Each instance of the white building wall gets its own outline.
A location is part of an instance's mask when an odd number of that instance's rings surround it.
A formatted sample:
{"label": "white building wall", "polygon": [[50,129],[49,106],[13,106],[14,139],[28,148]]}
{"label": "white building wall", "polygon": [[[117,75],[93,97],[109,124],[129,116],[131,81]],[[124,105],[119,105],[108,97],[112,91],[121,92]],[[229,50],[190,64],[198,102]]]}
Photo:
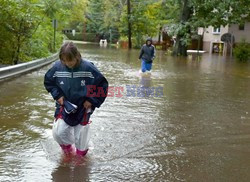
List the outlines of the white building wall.
{"label": "white building wall", "polygon": [[250,22],[246,22],[248,23],[245,23],[244,28],[244,30],[239,30],[239,25],[235,24],[230,25],[229,28],[229,33],[232,33],[233,34],[235,38],[235,42],[237,43],[241,42],[242,39],[244,39],[248,42],[250,43]]}
{"label": "white building wall", "polygon": [[214,43],[218,43],[223,44],[223,42],[221,40],[221,36],[226,33],[228,33],[229,29],[229,27],[227,26],[221,26],[220,28],[220,32],[218,33],[214,33],[213,29],[215,28],[211,26],[209,26],[209,27],[205,29],[203,37],[203,50],[207,52],[212,53],[212,48]]}
{"label": "white building wall", "polygon": [[221,36],[226,33],[230,33],[234,35],[235,39],[235,43],[239,43],[243,39],[250,43],[250,22],[246,22],[244,26],[244,30],[239,30],[239,25],[237,24],[233,24],[229,26],[228,25],[224,27],[222,25],[220,28],[220,33],[216,34],[213,33],[213,27],[211,26],[205,29],[203,37],[203,50],[211,53],[211,50],[213,43],[219,43],[223,44],[224,43],[219,40],[221,40]]}
{"label": "white building wall", "polygon": [[221,26],[220,29],[221,30],[220,33],[213,33],[213,28],[214,27],[210,26],[209,27],[205,29],[203,39],[203,41],[207,42],[216,41],[214,42],[219,42],[221,38],[221,37],[224,33],[228,33],[228,26],[224,26],[226,27]]}

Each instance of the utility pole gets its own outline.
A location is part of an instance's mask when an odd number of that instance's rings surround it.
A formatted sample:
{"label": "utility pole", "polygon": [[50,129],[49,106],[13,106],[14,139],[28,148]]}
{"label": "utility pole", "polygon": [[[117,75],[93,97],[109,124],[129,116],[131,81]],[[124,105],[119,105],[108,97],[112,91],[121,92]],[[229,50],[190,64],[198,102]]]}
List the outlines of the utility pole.
{"label": "utility pole", "polygon": [[131,29],[131,24],[130,20],[131,16],[131,9],[130,0],[127,0],[127,7],[128,21],[128,48],[131,49],[132,47],[131,34],[132,36]]}

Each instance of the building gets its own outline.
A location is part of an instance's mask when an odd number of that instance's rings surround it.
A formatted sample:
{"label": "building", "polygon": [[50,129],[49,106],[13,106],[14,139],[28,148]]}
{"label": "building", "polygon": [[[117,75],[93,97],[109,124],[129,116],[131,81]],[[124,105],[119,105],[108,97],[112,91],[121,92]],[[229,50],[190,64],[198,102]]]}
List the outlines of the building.
{"label": "building", "polygon": [[237,25],[239,24],[234,24],[228,25],[224,27],[222,26],[218,27],[214,27],[210,26],[204,30],[203,39],[203,50],[210,53],[222,53],[227,52],[227,49],[229,49],[229,45],[227,45],[223,42],[221,40],[222,35],[229,33],[233,35],[235,43],[238,44],[236,43],[242,42],[240,41],[244,39],[247,40],[245,41],[250,43],[250,22],[246,22],[248,23]]}

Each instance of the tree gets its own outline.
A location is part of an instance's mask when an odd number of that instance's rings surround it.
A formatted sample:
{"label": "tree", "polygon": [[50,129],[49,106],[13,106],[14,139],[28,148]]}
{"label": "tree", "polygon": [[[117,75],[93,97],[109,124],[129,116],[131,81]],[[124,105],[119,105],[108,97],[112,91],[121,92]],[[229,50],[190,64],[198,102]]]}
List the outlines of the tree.
{"label": "tree", "polygon": [[35,16],[39,10],[34,4],[37,2],[33,1],[30,3],[25,2],[27,1],[21,1],[18,3],[13,2],[15,1],[10,0],[6,0],[2,5],[1,9],[3,10],[1,14],[5,15],[4,19],[2,19],[1,24],[2,25],[4,29],[2,30],[8,35],[7,39],[10,38],[8,42],[8,43],[12,44],[11,51],[11,58],[9,58],[12,63],[17,64],[19,60],[20,52],[20,50],[25,41],[32,36],[37,25],[39,20],[39,16]]}
{"label": "tree", "polygon": [[[141,0],[131,0],[131,13],[130,20],[131,22],[132,36],[134,47],[140,47],[145,36],[150,37],[156,36],[159,32],[159,30],[166,22],[166,13],[167,12],[163,11],[166,7],[162,0],[155,1],[149,0],[145,1]],[[122,14],[121,19],[120,31],[123,36],[126,36],[128,31],[128,26],[126,26],[128,23],[127,15],[127,11],[124,9]]]}
{"label": "tree", "polygon": [[110,0],[108,1],[104,1],[104,5],[105,11],[103,19],[104,21],[105,32],[109,34],[109,39],[112,43],[113,40],[118,40],[120,35],[119,29],[120,21],[121,14],[124,6],[125,6],[126,0],[118,0],[120,1],[114,0]]}
{"label": "tree", "polygon": [[77,0],[72,4],[72,8],[71,15],[68,17],[70,18],[68,22],[68,26],[73,29],[80,30],[82,30],[83,26],[85,26],[84,24],[86,21],[85,12],[86,14],[87,4],[87,0]]}
{"label": "tree", "polygon": [[71,15],[75,11],[75,7],[76,3],[81,3],[81,0],[70,0],[72,1],[64,0],[59,1],[55,0],[21,0],[18,1],[14,0],[0,0],[0,9],[1,7],[0,16],[0,39],[1,43],[0,48],[0,63],[9,64],[16,64],[20,61],[22,62],[41,57],[49,55],[52,50],[53,38],[52,19],[58,19],[58,31],[56,43],[57,47],[61,46],[62,41],[62,37],[61,30],[69,23]]}
{"label": "tree", "polygon": [[192,32],[196,32],[198,27],[218,26],[231,24],[232,23],[240,23],[244,22],[248,20],[250,15],[250,0],[227,0],[223,1],[217,0],[189,0],[179,1],[167,0],[166,3],[169,4],[173,4],[173,3],[179,7],[179,16],[173,16],[177,23],[173,27],[173,34],[177,35],[176,45],[174,53],[176,55],[181,55],[186,56],[187,54],[186,50],[188,45],[190,41]]}
{"label": "tree", "polygon": [[128,21],[127,19],[128,23],[128,48],[131,49],[132,47],[132,42],[131,38],[132,36],[132,32],[131,27],[132,29],[131,22],[131,7],[130,0],[127,0],[127,15]]}
{"label": "tree", "polygon": [[190,4],[189,0],[183,0],[180,4],[182,11],[181,10],[180,22],[178,28],[176,40],[176,46],[173,53],[175,55],[180,55],[187,56],[187,46],[189,42],[188,41],[190,40],[191,26],[189,22],[190,19],[192,14],[192,7]]}
{"label": "tree", "polygon": [[104,19],[103,19],[105,11],[104,6],[104,2],[101,0],[89,0],[88,4],[87,13],[86,18],[87,16],[87,31],[93,33],[99,34],[103,34],[104,32],[105,27],[104,26]]}

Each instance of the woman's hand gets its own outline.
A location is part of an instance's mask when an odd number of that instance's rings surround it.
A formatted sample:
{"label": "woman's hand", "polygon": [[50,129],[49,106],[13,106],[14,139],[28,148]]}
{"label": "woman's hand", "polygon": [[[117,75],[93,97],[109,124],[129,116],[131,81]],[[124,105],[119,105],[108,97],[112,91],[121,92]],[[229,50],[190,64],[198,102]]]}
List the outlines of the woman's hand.
{"label": "woman's hand", "polygon": [[64,102],[64,97],[62,97],[64,96],[61,97],[56,101],[62,106]]}
{"label": "woman's hand", "polygon": [[83,105],[86,110],[91,109],[92,105],[89,101],[85,101]]}

